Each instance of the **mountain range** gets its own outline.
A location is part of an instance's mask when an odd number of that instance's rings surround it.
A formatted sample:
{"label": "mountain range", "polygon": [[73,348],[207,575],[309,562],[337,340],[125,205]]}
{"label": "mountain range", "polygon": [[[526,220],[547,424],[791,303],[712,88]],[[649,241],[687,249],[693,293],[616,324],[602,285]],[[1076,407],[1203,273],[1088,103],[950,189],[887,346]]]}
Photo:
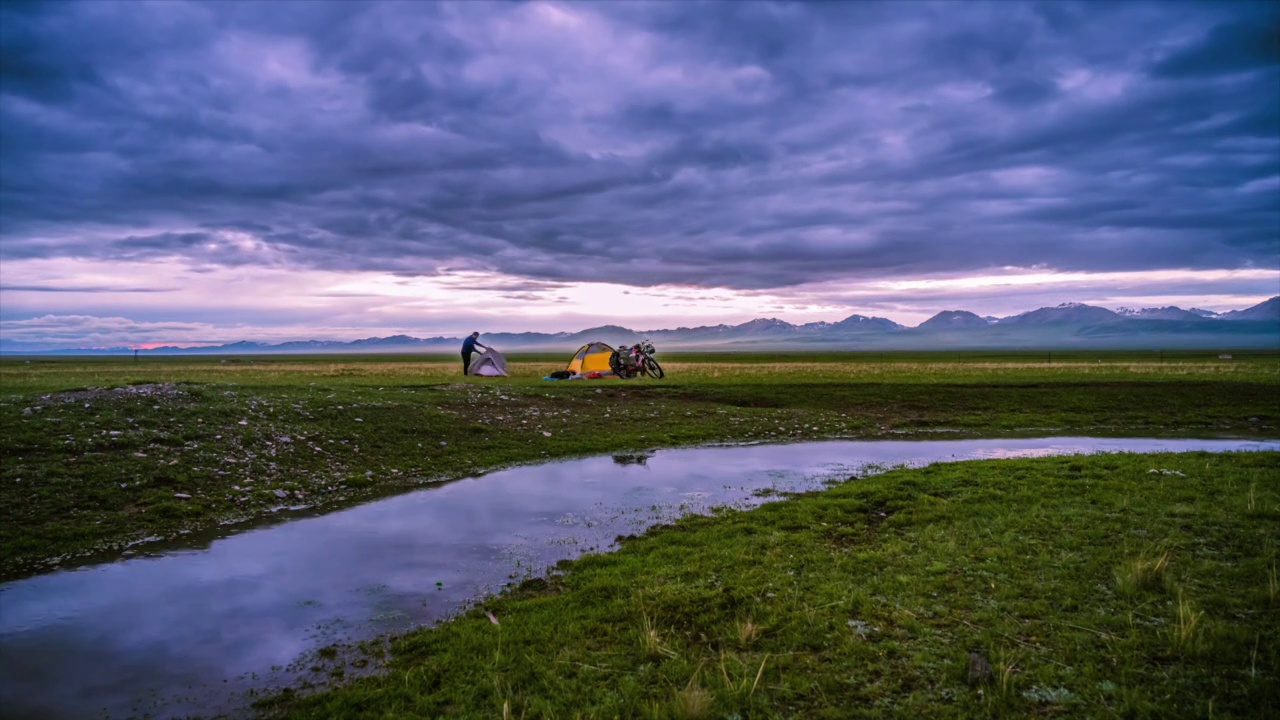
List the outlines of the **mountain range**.
{"label": "mountain range", "polygon": [[[640,331],[609,324],[576,332],[542,333],[487,333],[481,342],[505,350],[573,350],[588,341],[627,345],[648,337],[660,349],[756,350],[761,349],[871,349],[875,350],[1084,348],[1145,349],[1215,348],[1280,348],[1280,295],[1248,308],[1221,313],[1197,309],[1185,310],[1175,307],[1113,310],[1079,303],[1066,303],[1002,318],[982,317],[964,310],[944,310],[915,327],[906,327],[886,318],[852,315],[838,322],[817,322],[797,325],[775,318],[760,318],[737,325],[719,325]],[[244,341],[215,346],[191,347],[168,346],[139,351],[151,355],[176,354],[208,354],[382,352],[455,352],[462,338],[397,335],[349,341],[308,340],[272,344]],[[51,349],[0,339],[0,354],[132,354],[129,347]]]}

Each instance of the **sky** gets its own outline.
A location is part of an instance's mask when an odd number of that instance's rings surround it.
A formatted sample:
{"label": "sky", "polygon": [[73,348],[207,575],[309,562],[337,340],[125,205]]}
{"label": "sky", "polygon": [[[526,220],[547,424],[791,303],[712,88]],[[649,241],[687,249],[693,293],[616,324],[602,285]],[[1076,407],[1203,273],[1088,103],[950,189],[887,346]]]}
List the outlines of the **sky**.
{"label": "sky", "polygon": [[451,335],[472,331],[570,331],[606,323],[651,329],[777,317],[797,323],[873,314],[911,325],[949,308],[1000,316],[1063,302],[1238,309],[1280,294],[1280,6],[1273,3],[753,3],[99,2],[0,4],[0,341],[64,347]]}

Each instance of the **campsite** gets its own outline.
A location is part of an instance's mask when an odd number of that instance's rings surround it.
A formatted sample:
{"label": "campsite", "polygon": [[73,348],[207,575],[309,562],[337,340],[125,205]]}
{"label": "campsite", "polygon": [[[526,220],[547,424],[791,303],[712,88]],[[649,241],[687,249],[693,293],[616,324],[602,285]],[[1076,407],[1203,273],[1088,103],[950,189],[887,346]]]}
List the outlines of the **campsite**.
{"label": "campsite", "polygon": [[[510,588],[474,597],[445,582],[404,618],[429,618],[434,630],[378,632],[396,621],[366,619],[362,631],[324,632],[286,669],[238,691],[229,707],[267,716],[355,718],[396,706],[434,717],[548,716],[587,707],[597,716],[712,717],[711,708],[767,717],[819,713],[823,693],[850,692],[844,671],[872,674],[854,695],[874,715],[879,702],[941,716],[1052,710],[1090,715],[1109,707],[1140,715],[1175,705],[1189,715],[1274,706],[1278,600],[1273,577],[1280,505],[1280,452],[1232,454],[1077,456],[899,470],[828,490],[774,483],[761,510],[717,510],[682,497],[634,517],[643,531],[617,548],[566,524],[570,552],[553,567],[509,561]],[[508,355],[505,377],[460,377],[454,359],[425,356],[267,356],[229,363],[200,358],[0,360],[5,456],[0,550],[9,583],[47,576],[50,570],[165,556],[190,544],[211,549],[252,533],[415,491],[456,487],[447,481],[561,459],[615,455],[638,473],[658,448],[854,439],[892,441],[972,437],[1127,436],[1277,437],[1280,357],[1238,350],[1229,363],[1209,354],[1161,362],[1127,352],[1075,356],[807,353],[665,355],[665,380],[544,381],[570,354]],[[972,651],[993,669],[971,684],[966,677]],[[303,593],[297,607],[325,618],[320,601]],[[1169,634],[1180,622],[1195,622],[1182,641]],[[1088,487],[1087,494],[1048,492],[1050,487]],[[850,587],[842,572],[865,579]],[[1243,559],[1223,566],[1222,552]]]}

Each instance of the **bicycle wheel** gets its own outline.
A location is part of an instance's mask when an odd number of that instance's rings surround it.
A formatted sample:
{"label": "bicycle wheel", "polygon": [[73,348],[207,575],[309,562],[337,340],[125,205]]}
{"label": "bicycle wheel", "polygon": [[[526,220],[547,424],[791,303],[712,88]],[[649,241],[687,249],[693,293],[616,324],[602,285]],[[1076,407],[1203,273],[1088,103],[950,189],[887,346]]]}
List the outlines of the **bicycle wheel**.
{"label": "bicycle wheel", "polygon": [[658,362],[651,357],[645,357],[643,363],[645,368],[649,375],[655,378],[660,379],[664,377],[664,372]]}

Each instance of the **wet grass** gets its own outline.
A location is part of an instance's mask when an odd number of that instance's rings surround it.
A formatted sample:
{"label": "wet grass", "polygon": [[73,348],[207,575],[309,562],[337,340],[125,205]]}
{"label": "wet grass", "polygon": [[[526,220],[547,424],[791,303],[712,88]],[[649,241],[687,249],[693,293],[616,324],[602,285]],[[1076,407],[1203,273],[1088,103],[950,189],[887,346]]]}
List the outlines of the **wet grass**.
{"label": "wet grass", "polygon": [[908,355],[886,362],[859,355],[671,356],[668,380],[546,382],[541,376],[560,365],[540,356],[516,360],[511,379],[460,378],[454,360],[425,357],[258,357],[229,362],[206,358],[3,360],[0,369],[0,577],[22,576],[89,553],[114,553],[133,542],[211,528],[221,523],[272,517],[277,508],[293,506],[328,508],[503,466],[566,457],[712,442],[809,440],[823,438],[925,437],[996,434],[1195,435],[1277,436],[1280,405],[1280,363],[1265,354],[1231,361],[1152,362],[1121,355],[1071,362],[928,361],[928,356]]}
{"label": "wet grass", "polygon": [[1275,576],[1280,544],[1280,453],[1224,454],[1188,453],[969,462],[893,471],[747,511],[689,517],[626,541],[616,553],[581,557],[432,629],[414,631],[394,641],[386,672],[304,698],[286,692],[258,705],[267,717],[577,718],[1134,717],[1275,717],[1280,710],[1280,613]]}

